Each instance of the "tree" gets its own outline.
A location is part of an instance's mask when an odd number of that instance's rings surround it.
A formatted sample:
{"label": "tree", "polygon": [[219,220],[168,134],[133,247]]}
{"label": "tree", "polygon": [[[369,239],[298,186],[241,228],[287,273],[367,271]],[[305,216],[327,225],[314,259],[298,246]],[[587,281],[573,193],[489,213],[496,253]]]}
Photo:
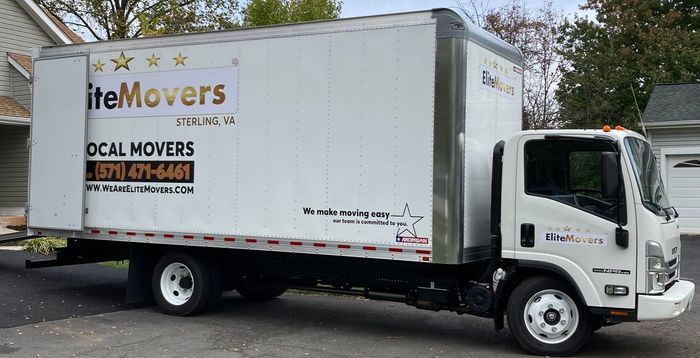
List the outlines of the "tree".
{"label": "tree", "polygon": [[498,9],[488,9],[474,0],[465,1],[458,0],[458,4],[468,19],[481,27],[520,49],[523,53],[524,81],[523,93],[524,97],[523,129],[536,129],[556,127],[560,125],[557,102],[553,96],[562,74],[561,70],[565,67],[564,59],[561,55],[560,45],[557,41],[557,30],[563,22],[563,15],[554,10],[551,0],[545,1],[542,7],[534,10],[526,8],[521,0],[514,0]]}
{"label": "tree", "polygon": [[603,124],[620,124],[633,129],[638,128],[639,110],[644,108],[656,83],[700,81],[700,6],[697,0],[589,0],[581,9],[596,10],[596,21],[585,18],[574,18],[573,22],[566,21],[561,28],[560,40],[563,44],[562,54],[569,64],[560,83],[556,96],[561,106],[561,116],[566,119],[568,127],[599,127]]}
{"label": "tree", "polygon": [[462,12],[465,17],[471,22],[483,29],[487,12],[491,12],[494,10],[492,8],[488,8],[488,4],[484,4],[483,1],[473,0],[455,0],[457,6]]}
{"label": "tree", "polygon": [[341,8],[341,2],[336,0],[250,0],[243,11],[243,26],[260,26],[287,23],[339,18]]}
{"label": "tree", "polygon": [[137,37],[147,35],[187,32],[227,28],[237,26],[236,17],[239,11],[237,0],[37,0],[38,3],[60,18],[71,27],[86,30],[97,40]]}

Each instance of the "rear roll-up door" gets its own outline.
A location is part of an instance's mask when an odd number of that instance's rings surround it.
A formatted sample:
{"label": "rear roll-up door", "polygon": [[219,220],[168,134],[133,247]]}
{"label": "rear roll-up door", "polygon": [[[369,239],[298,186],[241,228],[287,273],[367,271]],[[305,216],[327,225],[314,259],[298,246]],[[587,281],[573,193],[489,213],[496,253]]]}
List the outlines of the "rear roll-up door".
{"label": "rear roll-up door", "polygon": [[33,71],[34,75],[32,97],[31,140],[28,227],[77,231],[83,229],[86,124],[87,114],[87,77],[89,64],[88,55],[75,56],[34,60]]}

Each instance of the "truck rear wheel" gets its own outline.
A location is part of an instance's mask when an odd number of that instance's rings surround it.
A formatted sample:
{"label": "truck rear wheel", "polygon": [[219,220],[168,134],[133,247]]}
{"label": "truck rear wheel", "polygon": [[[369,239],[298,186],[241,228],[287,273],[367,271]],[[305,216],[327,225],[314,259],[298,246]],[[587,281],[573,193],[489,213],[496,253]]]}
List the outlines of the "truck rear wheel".
{"label": "truck rear wheel", "polygon": [[541,276],[525,280],[516,287],[509,300],[507,310],[507,317],[510,331],[523,348],[532,354],[562,356],[571,355],[580,349],[588,340],[592,332],[592,320],[586,308],[580,301],[569,285],[551,277]]}
{"label": "truck rear wheel", "polygon": [[286,292],[286,288],[253,283],[242,283],[237,289],[240,295],[247,300],[254,301],[264,301],[273,299],[280,296]]}
{"label": "truck rear wheel", "polygon": [[164,254],[155,267],[152,279],[152,287],[155,299],[160,309],[165,313],[180,316],[187,316],[198,312],[206,308],[211,298],[215,297],[211,273],[206,264],[187,254],[176,252]]}

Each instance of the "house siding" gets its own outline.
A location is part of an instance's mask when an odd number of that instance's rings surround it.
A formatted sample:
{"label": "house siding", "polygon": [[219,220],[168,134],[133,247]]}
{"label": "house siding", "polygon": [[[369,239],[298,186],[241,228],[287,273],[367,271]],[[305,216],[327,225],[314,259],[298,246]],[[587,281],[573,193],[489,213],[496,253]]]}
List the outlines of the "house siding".
{"label": "house siding", "polygon": [[653,152],[657,160],[657,164],[660,168],[661,152],[661,148],[696,147],[700,147],[700,127],[690,127],[686,128],[653,129],[651,128],[647,129],[651,143]]}
{"label": "house siding", "polygon": [[29,153],[27,145],[27,141],[29,136],[29,127],[25,126],[18,126],[0,125],[0,153],[2,153],[2,157],[0,157],[0,215],[22,212],[27,200],[27,179],[29,163]]}
{"label": "house siding", "polygon": [[14,68],[10,68],[11,85],[11,89],[12,97],[19,103],[27,109],[31,110],[30,106],[31,104],[31,93],[30,89],[29,82],[21,73]]}
{"label": "house siding", "polygon": [[0,96],[12,96],[10,64],[7,59],[7,52],[14,52],[22,54],[31,55],[31,49],[34,47],[40,47],[54,44],[54,42],[25,11],[15,0],[0,0]]}

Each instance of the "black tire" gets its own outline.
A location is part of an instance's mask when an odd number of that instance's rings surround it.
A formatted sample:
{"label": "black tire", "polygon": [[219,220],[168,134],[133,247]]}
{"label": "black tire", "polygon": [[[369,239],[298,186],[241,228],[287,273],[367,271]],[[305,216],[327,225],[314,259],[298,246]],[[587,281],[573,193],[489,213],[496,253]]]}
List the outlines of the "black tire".
{"label": "black tire", "polygon": [[265,301],[273,299],[278,297],[285,293],[287,289],[283,287],[270,286],[261,284],[247,283],[241,283],[237,288],[237,290],[242,297],[247,300],[252,301]]}
{"label": "black tire", "polygon": [[604,319],[601,317],[595,317],[593,318],[592,327],[592,332],[595,332],[599,330],[603,327],[604,327]]}
{"label": "black tire", "polygon": [[[508,302],[507,313],[508,325],[511,333],[524,349],[534,355],[566,356],[576,353],[590,338],[592,331],[592,317],[577,295],[568,284],[554,278],[546,276],[536,276],[528,279],[520,283],[513,291]],[[528,303],[533,300],[528,309]],[[531,313],[540,317],[533,317]]]}
{"label": "black tire", "polygon": [[[213,286],[211,271],[204,261],[187,254],[178,252],[172,252],[164,255],[155,266],[152,278],[152,286],[154,297],[161,311],[167,314],[179,316],[187,316],[200,312],[205,309],[216,295]],[[173,293],[181,288],[185,291],[189,290],[187,294],[182,294],[178,291],[177,295],[171,295],[162,289],[161,278],[167,279],[178,287]],[[164,271],[175,266],[181,272],[185,269],[190,270],[178,279],[175,274],[170,274],[170,278],[162,276],[169,274]],[[189,294],[189,298],[182,302],[174,302],[177,298],[173,297],[185,297]],[[191,281],[182,280],[186,277],[189,277],[191,273]],[[190,289],[182,287],[190,286]]]}

